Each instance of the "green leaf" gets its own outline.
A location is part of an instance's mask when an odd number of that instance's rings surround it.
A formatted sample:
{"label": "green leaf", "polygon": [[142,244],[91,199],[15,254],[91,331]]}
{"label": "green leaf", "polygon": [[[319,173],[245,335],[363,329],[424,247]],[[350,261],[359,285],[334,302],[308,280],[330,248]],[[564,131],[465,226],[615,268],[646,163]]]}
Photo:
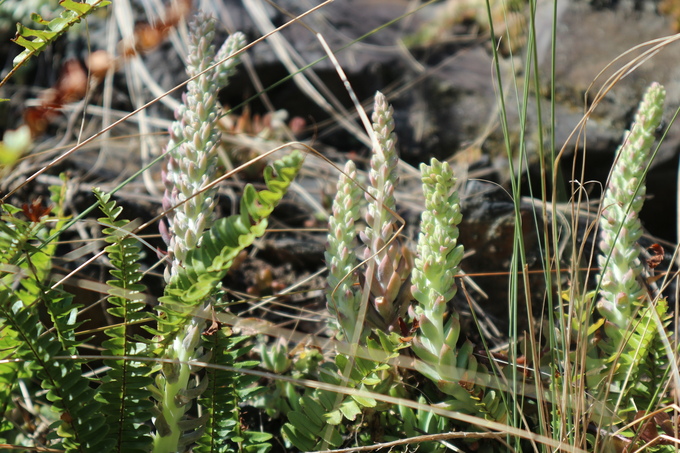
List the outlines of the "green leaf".
{"label": "green leaf", "polygon": [[317,393],[319,400],[323,406],[325,410],[330,411],[335,407],[338,396],[334,393],[329,391],[323,390],[319,390]]}
{"label": "green leaf", "polygon": [[269,433],[265,432],[255,431],[245,431],[248,436],[250,441],[253,442],[259,443],[266,442],[272,439],[273,435]]}
{"label": "green leaf", "polygon": [[313,440],[300,434],[298,430],[292,425],[286,422],[282,428],[282,433],[298,450],[303,451],[310,451],[315,449],[316,442]]}
{"label": "green leaf", "polygon": [[[320,420],[313,421],[305,412],[299,411],[291,411],[288,415],[290,422],[296,427],[298,431],[305,434],[309,436],[316,436],[320,434],[323,426]],[[302,406],[302,407],[304,411],[304,406]]]}
{"label": "green leaf", "polygon": [[361,410],[357,404],[353,401],[349,400],[343,402],[341,406],[340,405],[340,410],[345,417],[349,420],[354,421],[356,420],[356,416],[361,414]]}
{"label": "green leaf", "polygon": [[358,403],[364,407],[368,407],[371,408],[376,407],[377,403],[378,402],[374,399],[369,397],[364,397],[356,395],[352,395],[352,398]]}
{"label": "green leaf", "polygon": [[[26,307],[10,289],[0,290],[0,321],[16,333],[16,337],[21,339],[21,344],[15,351],[14,357],[29,365],[35,376],[47,393],[46,398],[53,403],[53,411],[65,415],[56,423],[56,432],[63,435],[63,447],[68,451],[99,452],[110,451],[113,445],[106,436],[108,428],[103,417],[92,416],[101,414],[101,405],[95,398],[95,392],[90,386],[90,382],[82,376],[79,362],[71,360],[62,360],[57,357],[70,356],[74,353],[68,342],[60,341],[55,332],[49,331],[43,326],[34,307]],[[59,293],[55,291],[44,296],[50,298]],[[69,348],[64,350],[63,344]]]}
{"label": "green leaf", "polygon": [[5,131],[2,142],[0,142],[0,166],[11,166],[15,164],[21,156],[27,152],[32,142],[30,130],[29,126],[23,125],[17,129]]}
{"label": "green leaf", "polygon": [[322,422],[324,419],[325,412],[321,404],[309,396],[305,394],[302,398],[301,404],[304,410],[308,417],[316,421]]}
{"label": "green leaf", "polygon": [[17,24],[17,33],[13,41],[26,49],[13,59],[13,66],[16,67],[35,55],[39,54],[50,44],[74,25],[94,11],[102,7],[108,6],[111,2],[107,0],[97,0],[80,3],[69,0],[61,0],[60,4],[65,10],[56,18],[48,22],[44,20],[37,14],[32,15],[32,19],[38,23],[47,27],[47,30],[36,30]]}
{"label": "green leaf", "polygon": [[100,218],[99,222],[112,227],[103,229],[107,242],[112,243],[105,249],[114,268],[109,273],[117,279],[109,281],[109,313],[120,320],[119,325],[104,330],[109,339],[101,343],[104,348],[103,355],[122,357],[118,360],[108,359],[104,361],[109,368],[96,400],[104,402],[103,411],[107,424],[110,428],[110,441],[118,445],[121,451],[139,452],[149,450],[152,440],[149,427],[146,423],[150,420],[153,405],[149,388],[153,381],[151,377],[152,369],[148,361],[134,361],[135,356],[147,357],[151,354],[146,345],[137,341],[133,335],[133,326],[147,318],[143,293],[147,288],[139,282],[143,276],[140,270],[141,248],[136,240],[128,236],[127,229],[130,225],[128,221],[117,219],[123,211],[109,195],[96,188],[93,191],[98,201],[100,209],[106,217]]}
{"label": "green leaf", "polygon": [[339,425],[343,420],[343,414],[339,409],[328,413],[324,416],[328,424],[333,425]]}
{"label": "green leaf", "polygon": [[328,432],[324,432],[324,436],[323,438],[330,446],[336,448],[343,444],[343,439],[339,432],[335,429],[333,429]]}
{"label": "green leaf", "polygon": [[373,377],[368,376],[362,380],[362,383],[368,386],[371,386],[379,384],[383,380],[377,377],[378,376],[373,375]]}

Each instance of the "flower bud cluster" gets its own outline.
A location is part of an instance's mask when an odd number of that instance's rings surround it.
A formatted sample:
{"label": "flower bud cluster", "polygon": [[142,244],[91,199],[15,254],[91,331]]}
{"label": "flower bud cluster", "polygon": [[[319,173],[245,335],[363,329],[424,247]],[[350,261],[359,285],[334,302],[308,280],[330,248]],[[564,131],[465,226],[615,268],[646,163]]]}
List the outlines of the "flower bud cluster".
{"label": "flower bud cluster", "polygon": [[234,54],[244,45],[245,39],[241,33],[232,34],[217,53],[212,43],[214,36],[215,20],[200,14],[193,23],[196,32],[191,34],[187,65],[187,72],[190,77],[198,76],[187,84],[187,91],[183,96],[183,103],[176,112],[176,120],[170,128],[171,139],[168,145],[169,158],[164,178],[166,189],[163,208],[168,209],[181,203],[169,216],[170,232],[163,226],[161,230],[173,260],[168,278],[175,274],[186,257],[187,251],[197,246],[201,235],[213,222],[216,188],[204,189],[214,179],[218,161],[217,150],[220,140],[220,134],[216,124],[219,112],[218,89],[225,85],[237,62],[236,58],[231,58],[211,70],[201,73],[220,60]]}
{"label": "flower bud cluster", "polygon": [[344,173],[340,176],[337,186],[337,191],[333,204],[333,213],[329,220],[328,246],[325,257],[329,271],[327,279],[329,288],[327,295],[327,303],[329,312],[334,315],[347,341],[356,341],[355,331],[363,326],[357,326],[359,307],[361,299],[357,285],[358,279],[353,270],[357,263],[355,252],[357,245],[355,223],[360,219],[360,205],[357,201],[361,199],[361,188],[354,182],[357,178],[355,162],[348,161],[344,168]]}
{"label": "flower bud cluster", "polygon": [[655,132],[660,125],[666,90],[660,85],[654,82],[647,90],[639,107],[631,130],[626,133],[623,144],[619,147],[605,195],[600,220],[600,249],[602,253],[597,259],[602,272],[599,277],[600,291],[599,310],[609,321],[623,329],[630,323],[634,303],[644,296],[644,291],[639,281],[639,275],[642,269],[637,241],[642,234],[642,226],[638,217],[643,205],[646,189],[644,184],[645,170],[650,158]]}
{"label": "flower bud cluster", "polygon": [[459,196],[455,188],[456,180],[448,163],[442,163],[432,158],[431,165],[420,164],[425,199],[425,209],[422,214],[419,237],[417,247],[418,254],[412,275],[412,293],[418,304],[414,311],[423,332],[427,329],[428,335],[418,335],[414,340],[413,349],[420,358],[431,364],[439,363],[442,358],[455,353],[459,327],[453,315],[445,322],[448,301],[452,299],[457,290],[454,278],[459,271],[459,266],[464,254],[463,246],[456,243],[459,235],[458,225],[462,219]]}
{"label": "flower bud cluster", "polygon": [[369,178],[371,183],[366,195],[368,202],[368,209],[366,215],[366,228],[360,235],[366,247],[364,258],[373,260],[375,264],[375,271],[372,276],[371,287],[372,304],[377,316],[373,317],[374,324],[383,329],[391,330],[395,328],[399,317],[405,317],[407,306],[400,299],[402,287],[408,278],[412,266],[408,250],[400,245],[399,241],[393,237],[397,229],[394,214],[396,207],[394,195],[395,186],[398,182],[397,169],[399,159],[396,152],[396,135],[394,129],[393,110],[382,93],[378,92],[375,97],[373,119],[373,129],[376,141],[370,164]]}

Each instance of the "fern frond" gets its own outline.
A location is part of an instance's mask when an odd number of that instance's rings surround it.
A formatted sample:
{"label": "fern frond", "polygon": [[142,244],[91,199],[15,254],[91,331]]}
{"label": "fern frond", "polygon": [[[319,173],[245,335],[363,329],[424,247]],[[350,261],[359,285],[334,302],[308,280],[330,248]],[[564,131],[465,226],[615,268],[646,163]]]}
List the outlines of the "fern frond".
{"label": "fern frond", "polygon": [[[301,397],[299,402],[300,408],[288,413],[289,423],[284,424],[282,431],[283,435],[300,451],[309,451],[325,449],[329,446],[337,448],[343,444],[343,437],[340,431],[345,427],[339,423],[332,423],[325,416],[327,410],[321,402],[321,391],[315,391]],[[350,417],[358,415],[355,411],[346,411]],[[329,402],[336,400],[332,396]],[[339,415],[341,422],[343,416]]]}
{"label": "fern frond", "polygon": [[[0,414],[7,414],[14,406],[12,399],[12,393],[13,389],[21,378],[29,377],[24,368],[20,363],[13,361],[14,352],[22,345],[15,331],[5,324],[4,319],[0,315],[0,323],[2,326],[0,329]],[[0,433],[13,429],[13,425],[6,416],[0,420]]]}
{"label": "fern frond", "polygon": [[[669,364],[669,359],[664,348],[664,340],[659,334],[657,319],[661,321],[663,328],[667,327],[670,322],[668,311],[668,302],[664,299],[659,299],[654,305],[640,307],[630,331],[621,332],[619,328],[610,323],[605,323],[605,332],[608,337],[598,343],[598,347],[604,354],[601,358],[592,359],[594,369],[599,369],[599,373],[592,373],[588,380],[592,388],[600,387],[601,394],[607,396],[607,401],[618,417],[642,409],[656,407],[662,401],[656,390],[664,385]],[[626,343],[620,342],[623,337]]]}
{"label": "fern frond", "polygon": [[105,249],[114,269],[109,272],[116,279],[107,281],[110,295],[108,301],[113,306],[107,310],[113,316],[120,319],[121,323],[104,330],[110,338],[102,343],[104,356],[123,356],[127,358],[103,360],[110,368],[99,390],[98,400],[104,403],[103,410],[106,415],[109,428],[109,435],[115,446],[112,451],[123,452],[148,452],[152,442],[149,426],[142,423],[151,419],[153,404],[148,387],[154,382],[150,376],[152,369],[148,362],[130,360],[135,356],[148,356],[147,345],[134,339],[130,330],[132,326],[148,318],[143,310],[145,306],[143,292],[147,288],[140,282],[143,275],[139,270],[140,248],[135,238],[131,237],[125,228],[130,221],[117,219],[122,210],[109,195],[98,189],[94,189],[100,208],[106,217],[99,219],[100,223],[111,226],[103,230],[107,242],[112,243]]}
{"label": "fern frond", "polygon": [[[381,438],[396,438],[401,436],[401,422],[394,418],[391,405],[368,397],[339,395],[326,390],[316,389],[306,391],[288,414],[288,422],[282,428],[282,433],[294,446],[302,451],[327,449],[340,447],[347,438],[356,437],[360,445],[368,445],[378,441],[374,434],[361,429],[367,424],[381,427]],[[320,381],[326,383],[384,395],[397,393],[404,388],[399,384],[399,374],[388,361],[399,355],[399,350],[408,346],[399,342],[397,334],[389,335],[380,331],[375,331],[379,339],[366,338],[366,350],[375,352],[375,359],[360,357],[349,357],[339,353],[335,358],[335,363],[324,363],[318,375]]]}
{"label": "fern frond", "polygon": [[[47,310],[53,321],[54,329],[63,349],[73,353],[77,344],[74,337],[74,332],[77,325],[74,320],[75,308],[57,292],[45,292],[45,284],[51,268],[51,261],[56,249],[56,240],[45,244],[45,237],[58,238],[58,233],[63,224],[63,205],[65,185],[50,187],[53,210],[56,217],[48,220],[55,220],[52,229],[48,232],[46,227],[48,218],[40,217],[37,222],[20,219],[22,210],[8,204],[2,206],[4,214],[0,216],[0,262],[3,266],[3,270],[0,274],[0,291],[7,297],[14,298],[26,307],[31,307],[41,299],[45,301]],[[0,382],[8,385],[0,385],[0,409],[3,414],[13,406],[11,397],[14,387],[20,378],[29,378],[32,374],[32,369],[15,362],[9,361],[0,365]],[[16,358],[16,352],[23,344],[21,337],[8,320],[9,313],[3,312],[0,316],[0,358],[10,360]],[[4,423],[0,426],[0,430],[11,429],[11,425]]]}
{"label": "fern frond", "polygon": [[[660,402],[652,400],[656,395],[659,384],[666,381],[665,377],[673,357],[669,358],[664,343],[669,342],[673,344],[670,325],[673,315],[669,313],[668,300],[661,298],[651,306],[643,308],[641,320],[636,331],[640,338],[640,344],[646,348],[644,356],[640,357],[636,364],[639,368],[630,393],[635,397],[640,407]],[[656,325],[657,320],[661,322],[661,326]],[[659,332],[664,332],[663,336]]]}
{"label": "fern frond", "polygon": [[77,348],[83,342],[76,339],[76,330],[83,323],[77,320],[78,310],[83,306],[78,304],[73,304],[73,296],[66,292],[59,290],[46,290],[41,298],[50,315],[53,325],[53,330],[56,335],[56,338],[61,344],[62,349],[72,355],[77,354]]}
{"label": "fern frond", "polygon": [[[200,405],[211,415],[204,432],[193,451],[203,453],[251,452],[264,453],[271,449],[271,445],[267,441],[272,438],[271,434],[248,431],[241,424],[239,404],[262,390],[260,386],[252,386],[259,378],[221,369],[207,367],[206,372],[208,386],[199,400]],[[248,336],[234,336],[226,329],[220,329],[209,335],[204,335],[203,347],[213,352],[209,363],[213,364],[239,368],[251,368],[260,364],[256,361],[247,361],[241,359],[252,349],[252,345],[243,345]]]}
{"label": "fern frond", "polygon": [[[58,338],[51,332],[45,330],[34,307],[26,307],[9,288],[3,288],[0,292],[0,321],[12,329],[21,345],[15,350],[14,358],[23,360],[25,364],[41,382],[42,388],[48,391],[46,398],[52,403],[52,409],[61,415],[57,433],[62,439],[62,447],[68,452],[100,452],[109,450],[112,444],[105,438],[108,428],[101,414],[101,404],[95,400],[95,392],[90,386],[90,382],[82,376],[79,363],[71,359],[72,351],[64,350]],[[65,299],[71,296],[62,294]]]}
{"label": "fern frond", "polygon": [[[0,218],[0,263],[7,265],[4,272],[0,273],[0,278],[5,285],[13,287],[18,297],[27,305],[33,304],[41,297],[48,275],[52,268],[51,260],[56,250],[56,243],[65,221],[63,211],[63,205],[66,185],[50,187],[53,215],[44,215],[35,221],[22,219],[22,211],[27,211],[31,208],[24,204],[23,210],[5,203],[2,207],[5,212]],[[48,224],[52,225],[51,229],[46,228]]]}
{"label": "fern frond", "polygon": [[[38,288],[33,282],[41,279],[40,274],[44,267],[45,260],[33,244],[43,225],[23,220],[15,215],[22,210],[9,205],[3,205],[4,214],[0,216],[0,262],[8,266],[2,274],[2,280],[7,286],[11,286],[20,281],[22,286],[15,286],[16,290],[21,291],[19,298],[27,304],[33,303],[38,295]],[[33,267],[29,268],[25,258],[27,254],[33,258]],[[22,280],[28,275],[28,279]]]}
{"label": "fern frond", "polygon": [[59,16],[49,21],[44,20],[39,14],[35,13],[31,16],[33,21],[47,28],[43,30],[35,30],[17,23],[17,35],[11,40],[26,49],[14,58],[13,65],[15,68],[22,64],[30,58],[38,54],[73,26],[94,11],[111,3],[109,0],[86,0],[82,3],[71,0],[61,0],[59,3],[64,9]]}
{"label": "fern frond", "polygon": [[[16,292],[25,303],[29,305],[40,299],[52,320],[54,331],[64,350],[73,354],[77,353],[76,348],[83,342],[76,340],[75,332],[81,323],[77,321],[77,315],[80,305],[74,304],[71,295],[60,290],[48,290],[47,280],[52,269],[52,259],[57,249],[57,241],[63,226],[66,222],[63,205],[65,197],[66,184],[58,186],[50,186],[51,199],[55,204],[51,207],[54,212],[53,216],[40,218],[39,222],[33,222],[37,227],[35,236],[27,246],[25,262],[19,264],[27,269],[29,278],[23,279],[22,284],[23,290]],[[33,241],[40,242],[40,246],[33,246]],[[47,230],[48,220],[53,227]]]}

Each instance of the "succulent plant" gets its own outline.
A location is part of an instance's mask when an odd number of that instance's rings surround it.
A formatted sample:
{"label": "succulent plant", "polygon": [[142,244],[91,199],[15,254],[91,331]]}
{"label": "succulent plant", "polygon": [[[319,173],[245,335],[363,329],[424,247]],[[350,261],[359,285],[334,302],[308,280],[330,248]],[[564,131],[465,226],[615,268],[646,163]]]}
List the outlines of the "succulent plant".
{"label": "succulent plant", "polygon": [[640,250],[637,242],[642,234],[642,226],[639,218],[646,192],[644,181],[646,169],[650,159],[656,130],[660,125],[666,91],[660,84],[654,82],[646,92],[638,108],[631,130],[626,132],[623,143],[617,151],[616,158],[602,204],[602,214],[600,218],[600,249],[602,254],[597,258],[601,271],[599,278],[600,294],[598,309],[609,321],[622,328],[627,327],[631,320],[631,314],[635,303],[645,295],[644,290],[638,279],[642,268],[639,256]]}
{"label": "succulent plant", "polygon": [[354,182],[357,178],[355,162],[348,161],[337,183],[337,190],[332,207],[333,211],[332,215],[329,219],[328,245],[325,257],[329,271],[327,279],[329,288],[327,295],[327,305],[335,323],[347,341],[354,343],[358,340],[355,332],[361,333],[363,329],[358,315],[360,306],[361,298],[360,292],[357,288],[358,278],[354,273],[354,269],[357,264],[357,259],[355,251],[357,245],[355,224],[360,218],[360,204],[356,201],[361,199],[361,188]]}
{"label": "succulent plant", "polygon": [[393,108],[388,104],[384,95],[379,92],[375,94],[374,112],[372,116],[375,139],[374,148],[370,164],[369,178],[370,182],[366,195],[368,206],[365,218],[367,226],[360,236],[366,247],[363,258],[375,264],[371,282],[371,308],[367,317],[376,327],[392,331],[397,328],[398,319],[405,316],[407,308],[404,292],[408,293],[408,277],[412,268],[411,255],[408,249],[402,246],[399,239],[394,236],[398,230],[395,215],[396,205],[394,195],[395,186],[398,182],[397,167],[399,160],[396,150],[397,137],[394,131]]}
{"label": "succulent plant", "polygon": [[176,274],[178,268],[186,257],[187,251],[197,246],[201,234],[213,224],[216,188],[206,189],[207,185],[214,180],[218,161],[217,150],[220,140],[220,134],[217,123],[219,113],[218,90],[227,83],[228,77],[233,74],[238,59],[231,58],[211,70],[201,74],[216,62],[228,57],[243,47],[245,39],[242,33],[232,34],[216,53],[213,43],[215,20],[204,16],[198,16],[194,23],[195,31],[192,35],[186,72],[190,77],[199,76],[187,83],[187,91],[183,96],[183,102],[176,113],[176,119],[171,128],[171,139],[167,147],[170,156],[164,178],[166,186],[164,209],[177,206],[169,215],[169,231],[162,231],[172,258],[172,262],[167,279]]}
{"label": "succulent plant", "polygon": [[432,159],[430,166],[422,164],[421,170],[425,200],[425,209],[422,215],[421,228],[417,246],[418,254],[412,276],[412,294],[418,302],[414,311],[423,333],[415,338],[413,347],[419,357],[429,362],[438,363],[447,354],[455,354],[459,327],[455,314],[445,321],[448,303],[456,293],[457,287],[454,279],[459,270],[464,251],[462,245],[457,244],[459,233],[457,226],[462,219],[458,194],[454,189],[456,181],[449,165]]}

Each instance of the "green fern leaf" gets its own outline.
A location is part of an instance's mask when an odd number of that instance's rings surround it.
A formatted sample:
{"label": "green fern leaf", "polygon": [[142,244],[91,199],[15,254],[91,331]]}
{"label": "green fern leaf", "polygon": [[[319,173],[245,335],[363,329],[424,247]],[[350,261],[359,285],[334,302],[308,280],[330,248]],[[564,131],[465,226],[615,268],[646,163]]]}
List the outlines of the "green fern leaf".
{"label": "green fern leaf", "polygon": [[282,432],[285,437],[300,451],[311,451],[315,450],[315,446],[316,444],[315,440],[300,433],[294,425],[287,423],[282,428]]}
{"label": "green fern leaf", "polygon": [[57,17],[49,22],[44,20],[40,15],[34,13],[31,18],[36,22],[47,27],[47,30],[35,30],[17,23],[17,33],[13,41],[26,49],[13,59],[13,66],[16,67],[35,55],[43,51],[47,46],[53,42],[70,28],[92,12],[111,3],[109,0],[87,0],[83,3],[79,3],[72,0],[61,0],[59,3],[65,10]]}
{"label": "green fern leaf", "polygon": [[[44,238],[48,236],[58,237],[57,233],[62,226],[64,191],[66,186],[51,186],[50,190],[56,216],[53,228],[47,233],[45,227],[48,219],[42,218],[36,222],[22,220],[18,215],[22,210],[5,203],[2,207],[4,213],[0,218],[0,262],[4,266],[0,276],[0,292],[4,297],[19,301],[26,307],[31,307],[41,300],[45,300],[47,310],[53,321],[54,329],[64,350],[74,353],[76,344],[74,337],[74,331],[78,324],[74,321],[75,312],[69,300],[62,298],[59,292],[45,292],[45,284],[51,268],[51,259],[56,249],[55,241],[44,243]],[[7,383],[0,386],[0,413],[5,413],[13,408],[12,395],[19,378],[31,378],[33,368],[24,366],[10,360],[16,358],[16,351],[24,345],[22,338],[12,326],[10,312],[4,311],[0,316],[0,358],[9,362],[0,365],[0,384]],[[5,419],[0,426],[0,431],[13,428]],[[43,245],[41,249],[32,244],[41,242]]]}
{"label": "green fern leaf", "polygon": [[[19,379],[27,377],[27,373],[22,373],[23,368],[18,362],[12,361],[14,351],[20,347],[21,343],[16,337],[16,332],[8,326],[3,324],[3,328],[0,337],[0,413],[5,414],[9,412],[13,407],[12,396],[12,390],[17,384]],[[0,422],[0,433],[14,428],[13,424],[4,416]]]}
{"label": "green fern leaf", "polygon": [[319,419],[316,418],[317,411],[321,404],[316,400],[318,399],[315,391],[311,397],[307,396],[300,400],[301,408],[299,411],[292,411],[288,413],[289,423],[284,424],[282,431],[283,435],[297,448],[301,451],[305,451],[325,449],[329,446],[335,448],[340,447],[343,443],[343,437],[339,431],[347,428],[341,425],[334,425],[329,423],[326,417]]}
{"label": "green fern leaf", "polygon": [[46,397],[52,404],[52,409],[58,412],[61,420],[57,432],[62,438],[62,447],[68,452],[94,452],[109,451],[111,444],[106,439],[107,426],[103,417],[98,416],[102,406],[94,399],[95,393],[88,380],[82,377],[79,363],[68,358],[73,352],[62,349],[62,344],[53,333],[44,329],[34,308],[25,306],[10,289],[6,288],[0,291],[0,320],[5,325],[10,327],[21,344],[14,352],[14,357],[23,360],[36,378],[40,379],[43,389],[48,390]]}
{"label": "green fern leaf", "polygon": [[110,438],[115,446],[113,451],[124,452],[142,452],[149,451],[152,441],[149,426],[143,423],[150,421],[153,404],[148,387],[154,382],[150,376],[152,369],[148,362],[131,360],[130,357],[141,356],[148,357],[147,346],[135,339],[130,331],[132,326],[149,318],[145,312],[144,293],[146,287],[139,283],[143,276],[138,262],[141,258],[138,242],[126,230],[128,220],[116,220],[122,210],[109,195],[98,189],[93,189],[100,207],[106,217],[98,219],[102,224],[110,226],[102,231],[110,245],[105,249],[114,268],[109,272],[117,279],[108,281],[110,295],[108,300],[111,305],[107,312],[122,321],[116,326],[108,328],[105,332],[110,338],[102,343],[104,356],[121,356],[121,359],[108,359],[103,362],[111,368],[107,374],[99,390],[98,400],[104,403],[103,409],[110,429]]}
{"label": "green fern leaf", "polygon": [[[203,434],[193,451],[202,453],[255,452],[268,452],[272,447],[268,442],[272,436],[267,433],[258,433],[245,430],[241,423],[239,404],[263,390],[261,386],[252,386],[258,378],[216,368],[208,367],[206,371],[208,387],[202,394],[199,402],[211,415]],[[252,345],[243,346],[248,337],[244,336],[234,337],[227,329],[221,329],[210,335],[204,336],[204,348],[212,351],[210,363],[229,367],[244,368],[252,368],[260,362],[241,360],[252,349]]]}

